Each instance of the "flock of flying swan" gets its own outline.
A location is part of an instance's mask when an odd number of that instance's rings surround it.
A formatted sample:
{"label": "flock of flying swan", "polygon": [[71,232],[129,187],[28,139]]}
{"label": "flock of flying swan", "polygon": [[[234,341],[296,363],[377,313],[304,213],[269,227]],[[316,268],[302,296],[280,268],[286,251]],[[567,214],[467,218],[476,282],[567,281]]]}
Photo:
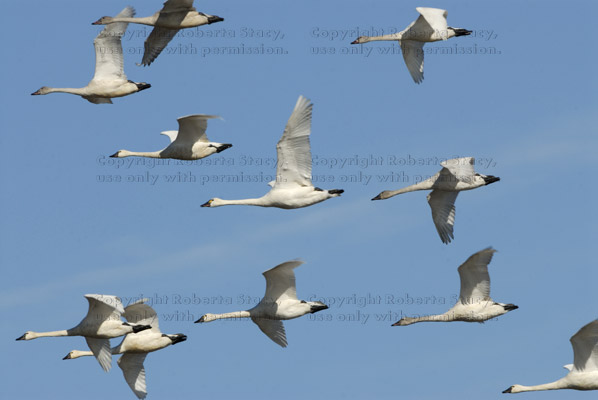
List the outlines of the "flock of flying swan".
{"label": "flock of flying swan", "polygon": [[[27,332],[16,340],[30,340],[42,337],[83,336],[91,351],[72,350],[64,359],[74,359],[85,356],[94,356],[106,372],[111,368],[112,355],[121,355],[118,364],[127,383],[138,398],[143,399],[147,394],[144,362],[148,353],[185,341],[188,337],[183,334],[162,334],[159,328],[157,313],[142,299],[123,308],[120,298],[110,295],[88,294],[89,310],[84,319],[74,328],[49,332]],[[130,22],[154,26],[144,45],[145,50],[141,64],[150,66],[179,30],[224,21],[219,17],[198,12],[192,6],[194,0],[167,0],[160,11],[149,17],[134,19],[135,9],[127,7],[114,17],[103,17],[92,24],[106,26],[95,39],[96,64],[94,76],[87,86],[80,88],[57,88],[43,87],[31,94],[38,95],[60,92],[75,94],[95,104],[112,103],[111,99],[135,93],[150,87],[146,82],[138,83],[128,80],[124,72],[121,40]],[[276,180],[269,183],[271,190],[260,198],[236,200],[210,199],[201,207],[216,207],[226,205],[249,205],[290,209],[306,207],[343,194],[343,189],[319,189],[312,184],[310,143],[312,102],[300,95],[277,146]],[[265,271],[266,291],[261,301],[252,309],[221,314],[204,314],[196,323],[204,323],[225,318],[249,318],[276,344],[286,348],[288,343],[282,321],[325,310],[329,307],[322,302],[299,300],[297,296],[294,269],[301,265],[303,261],[291,260]],[[459,192],[473,189],[499,181],[498,177],[482,175],[474,171],[475,160],[471,156],[443,161],[439,172],[427,180],[401,189],[383,191],[371,200],[382,200],[411,191],[432,190],[427,197],[435,226],[443,243],[448,244],[454,237],[455,201]],[[495,302],[490,296],[490,281],[488,267],[496,250],[488,248],[471,255],[458,269],[461,283],[459,299],[455,305],[445,313],[414,318],[404,317],[392,326],[404,326],[420,322],[483,322],[517,309],[517,305]],[[446,10],[418,7],[419,17],[403,31],[390,35],[357,38],[352,44],[361,44],[373,41],[399,41],[407,67],[414,81],[421,84],[423,77],[423,44],[471,34],[470,30],[448,27]],[[598,318],[584,326],[571,338],[575,363],[564,366],[570,371],[566,376],[552,383],[534,386],[513,385],[502,393],[560,389],[598,390]],[[232,144],[209,142],[206,133],[208,121],[218,116],[197,114],[178,118],[179,130],[161,132],[172,141],[165,149],[152,152],[138,152],[120,150],[110,157],[127,157],[131,156],[196,160],[230,148]],[[124,336],[119,346],[111,348],[109,339]]]}

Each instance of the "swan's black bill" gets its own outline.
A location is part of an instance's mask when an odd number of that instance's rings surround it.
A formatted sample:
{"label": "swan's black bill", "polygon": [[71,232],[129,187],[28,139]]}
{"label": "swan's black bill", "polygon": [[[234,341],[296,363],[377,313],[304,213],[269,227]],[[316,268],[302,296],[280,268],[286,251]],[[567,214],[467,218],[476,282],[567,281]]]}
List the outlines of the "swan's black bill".
{"label": "swan's black bill", "polygon": [[117,152],[109,156],[111,158],[117,158],[120,151],[117,151]]}
{"label": "swan's black bill", "polygon": [[224,19],[220,17],[216,16],[211,16],[209,17],[208,18],[208,24],[210,24],[218,22],[224,21]]}
{"label": "swan's black bill", "polygon": [[104,17],[101,18],[96,21],[91,23],[93,25],[101,25],[101,22],[102,18],[106,18]]}
{"label": "swan's black bill", "polygon": [[358,40],[357,39],[352,42],[350,43],[353,44],[359,44]]}
{"label": "swan's black bill", "polygon": [[62,360],[66,360],[71,359],[71,355],[70,353],[68,354],[64,357],[63,358]]}
{"label": "swan's black bill", "polygon": [[200,323],[205,322],[204,318],[205,316],[206,315],[202,316],[199,320],[195,321],[195,323]]}
{"label": "swan's black bill", "polygon": [[370,200],[373,200],[371,201],[376,200],[382,200],[380,193],[379,195],[378,195]]}
{"label": "swan's black bill", "polygon": [[32,93],[30,94],[32,95],[40,95],[41,93],[40,94],[41,89],[40,89]]}
{"label": "swan's black bill", "polygon": [[25,340],[26,334],[24,334],[15,340],[17,340],[17,341],[21,340]]}
{"label": "swan's black bill", "polygon": [[233,146],[232,144],[222,144],[221,146],[217,147],[217,148],[216,152],[219,153]]}
{"label": "swan's black bill", "polygon": [[512,393],[512,386],[502,392],[503,393]]}
{"label": "swan's black bill", "polygon": [[[200,206],[201,207],[210,207],[210,205],[212,201],[213,200],[210,200]],[[203,322],[202,320],[201,322]]]}

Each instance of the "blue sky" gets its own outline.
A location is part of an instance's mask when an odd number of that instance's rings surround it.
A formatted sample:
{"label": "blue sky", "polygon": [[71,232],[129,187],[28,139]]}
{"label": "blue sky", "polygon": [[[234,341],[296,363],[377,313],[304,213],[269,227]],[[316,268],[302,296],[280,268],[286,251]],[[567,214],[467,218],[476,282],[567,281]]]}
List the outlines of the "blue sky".
{"label": "blue sky", "polygon": [[[0,18],[6,39],[2,97],[4,132],[1,136],[2,220],[0,255],[4,273],[0,290],[2,369],[5,377],[0,394],[5,398],[135,398],[116,366],[106,375],[93,359],[61,360],[71,349],[86,349],[83,338],[53,338],[14,342],[26,330],[43,331],[71,328],[87,313],[86,293],[115,294],[125,299],[151,297],[165,333],[186,333],[188,341],[149,355],[146,362],[149,398],[270,398],[275,392],[289,399],[320,398],[334,399],[391,398],[427,399],[502,398],[501,391],[513,384],[538,384],[559,379],[573,358],[569,337],[598,315],[594,248],[597,237],[594,179],[597,137],[594,19],[598,6],[590,1],[471,2],[358,2],[200,1],[198,10],[225,18],[224,22],[195,29],[175,39],[149,68],[135,66],[150,28],[131,24],[123,41],[127,77],[152,84],[150,90],[114,100],[114,105],[94,105],[72,95],[29,96],[41,86],[82,87],[92,78],[94,65],[93,40],[101,28],[91,25],[98,17],[117,14],[128,2],[8,2]],[[207,199],[260,197],[269,189],[265,182],[223,183],[221,177],[242,174],[260,179],[274,173],[275,147],[299,94],[314,101],[311,144],[317,186],[346,190],[342,196],[305,209],[286,210],[245,207],[199,208]],[[285,323],[289,347],[281,349],[249,321],[218,321],[203,325],[191,323],[203,314],[249,309],[265,290],[263,271],[295,257],[306,261],[296,272],[298,297],[329,303],[330,309]],[[479,173],[500,176],[501,182],[458,196],[454,243],[442,245],[433,225],[425,192],[414,192],[376,203],[369,200],[381,191],[406,186],[439,170],[434,158],[477,157]],[[485,324],[420,324],[391,328],[399,315],[440,313],[450,308],[459,290],[457,267],[475,252],[489,246],[499,250],[489,267],[494,300],[519,305],[519,309]],[[473,30],[473,35],[426,45],[425,81],[414,85],[399,53],[388,42],[349,46],[362,33],[400,31],[416,18],[418,5],[449,9],[448,25]],[[197,113],[221,115],[224,119],[209,121],[208,137],[234,147],[200,162],[160,164],[129,158],[118,164],[106,157],[120,149],[152,151],[168,144],[160,131],[177,129],[176,117]],[[131,3],[140,17],[150,15],[162,6],[160,1]],[[476,48],[477,54],[444,54],[437,48]],[[546,392],[523,397],[562,398],[562,393]],[[568,398],[589,398],[590,393],[570,392]],[[405,304],[420,297],[429,304]],[[242,47],[246,54],[229,54]]]}

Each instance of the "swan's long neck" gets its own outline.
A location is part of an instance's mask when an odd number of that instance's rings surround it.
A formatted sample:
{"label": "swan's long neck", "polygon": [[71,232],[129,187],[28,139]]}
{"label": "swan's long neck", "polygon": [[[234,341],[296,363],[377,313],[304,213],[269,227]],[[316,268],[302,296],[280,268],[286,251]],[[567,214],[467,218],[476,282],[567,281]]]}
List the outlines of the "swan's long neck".
{"label": "swan's long neck", "polygon": [[393,41],[400,40],[402,37],[402,33],[393,33],[395,34],[391,34],[378,36],[365,37],[366,41],[364,42],[379,41]]}
{"label": "swan's long neck", "polygon": [[150,16],[148,17],[117,17],[110,19],[110,23],[120,22],[133,23],[154,26],[156,20],[155,16]]}
{"label": "swan's long neck", "polygon": [[228,205],[246,205],[261,206],[265,206],[265,203],[263,198],[252,198],[248,199],[228,200],[219,199],[219,201],[213,203],[212,207]]}
{"label": "swan's long neck", "polygon": [[417,317],[403,317],[402,321],[399,325],[403,326],[421,322],[443,322],[452,321],[453,317],[449,314],[445,313],[444,314],[432,315]]}
{"label": "swan's long neck", "polygon": [[220,314],[206,314],[209,315],[209,321],[205,321],[208,322],[214,320],[221,319],[225,319],[244,318],[248,318],[251,316],[249,312],[250,311],[234,311],[236,312],[232,312]]}
{"label": "swan's long neck", "polygon": [[28,337],[29,335],[28,340],[33,339],[44,337],[56,337],[71,336],[69,332],[69,330],[58,330],[60,331],[39,332],[29,332]]}
{"label": "swan's long neck", "polygon": [[87,93],[86,88],[49,88],[47,94],[52,93],[68,93],[78,95],[87,95]]}
{"label": "swan's long neck", "polygon": [[163,151],[145,152],[135,152],[126,150],[122,150],[118,152],[118,158],[133,156],[152,158],[161,158],[161,152]]}
{"label": "swan's long neck", "polygon": [[531,391],[555,390],[567,388],[569,387],[565,378],[563,378],[554,382],[543,384],[532,386],[514,385],[510,393],[515,393]]}
{"label": "swan's long neck", "polygon": [[423,190],[429,190],[433,188],[433,184],[435,180],[431,178],[416,184],[408,186],[404,188],[396,190],[388,190],[381,193],[375,198],[372,200],[386,199],[397,195],[409,192]]}

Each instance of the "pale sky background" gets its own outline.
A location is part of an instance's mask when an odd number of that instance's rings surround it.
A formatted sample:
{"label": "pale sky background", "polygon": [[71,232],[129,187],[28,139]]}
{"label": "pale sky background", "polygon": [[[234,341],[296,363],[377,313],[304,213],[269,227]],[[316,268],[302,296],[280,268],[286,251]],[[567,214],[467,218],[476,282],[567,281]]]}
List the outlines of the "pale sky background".
{"label": "pale sky background", "polygon": [[[61,360],[71,349],[87,349],[83,338],[44,338],[26,342],[14,342],[25,330],[48,331],[74,327],[87,312],[86,293],[114,294],[124,299],[151,297],[164,333],[185,333],[189,340],[147,356],[148,399],[318,398],[323,399],[503,399],[501,391],[516,383],[531,385],[553,381],[565,375],[562,365],[574,361],[569,339],[581,326],[598,317],[596,199],[597,102],[595,19],[598,7],[594,1],[435,1],[257,1],[199,1],[198,10],[225,18],[224,22],[182,32],[150,67],[137,67],[143,42],[152,28],[131,24],[124,39],[126,73],[130,80],[151,82],[151,89],[98,106],[72,95],[29,96],[41,86],[82,87],[92,78],[94,65],[93,39],[101,29],[90,23],[132,5],[142,17],[161,9],[161,1],[5,2],[0,18],[4,36],[3,47],[1,165],[2,192],[0,252],[3,271],[0,292],[3,385],[0,397],[26,399],[135,399],[115,362],[107,375],[94,359]],[[346,189],[342,196],[305,209],[286,210],[245,207],[199,208],[208,198],[257,198],[268,191],[267,176],[274,174],[275,147],[299,94],[314,101],[312,136],[313,173],[320,187]],[[289,347],[282,350],[248,320],[192,324],[203,314],[249,309],[265,292],[264,270],[296,257],[306,261],[296,272],[299,298],[325,301],[330,309],[285,323]],[[476,156],[480,173],[500,176],[499,183],[458,195],[454,242],[444,246],[434,229],[425,192],[414,192],[376,203],[369,200],[381,191],[403,187],[438,171],[437,161],[409,166],[410,160],[456,157]],[[450,307],[459,291],[457,267],[475,252],[492,245],[498,252],[490,265],[493,299],[521,307],[488,323],[418,324],[406,327],[390,327],[402,315],[442,313]],[[361,34],[399,32],[417,17],[417,6],[447,8],[449,25],[475,31],[471,36],[426,45],[425,80],[420,86],[412,81],[396,44],[380,42],[355,47],[348,44]],[[118,164],[107,156],[120,149],[151,151],[167,146],[161,131],[177,129],[176,117],[197,113],[220,115],[225,119],[209,121],[208,138],[235,146],[202,162],[154,165],[151,160],[128,158]],[[264,182],[230,183],[214,182],[221,176],[242,174]],[[526,398],[563,399],[563,392],[518,395]],[[240,46],[274,54],[226,54]],[[570,391],[567,399],[593,399],[596,394]],[[445,48],[470,49],[478,54],[441,54]],[[195,182],[167,182],[186,175]],[[427,296],[428,304],[404,304]],[[390,182],[388,175],[408,181]]]}

